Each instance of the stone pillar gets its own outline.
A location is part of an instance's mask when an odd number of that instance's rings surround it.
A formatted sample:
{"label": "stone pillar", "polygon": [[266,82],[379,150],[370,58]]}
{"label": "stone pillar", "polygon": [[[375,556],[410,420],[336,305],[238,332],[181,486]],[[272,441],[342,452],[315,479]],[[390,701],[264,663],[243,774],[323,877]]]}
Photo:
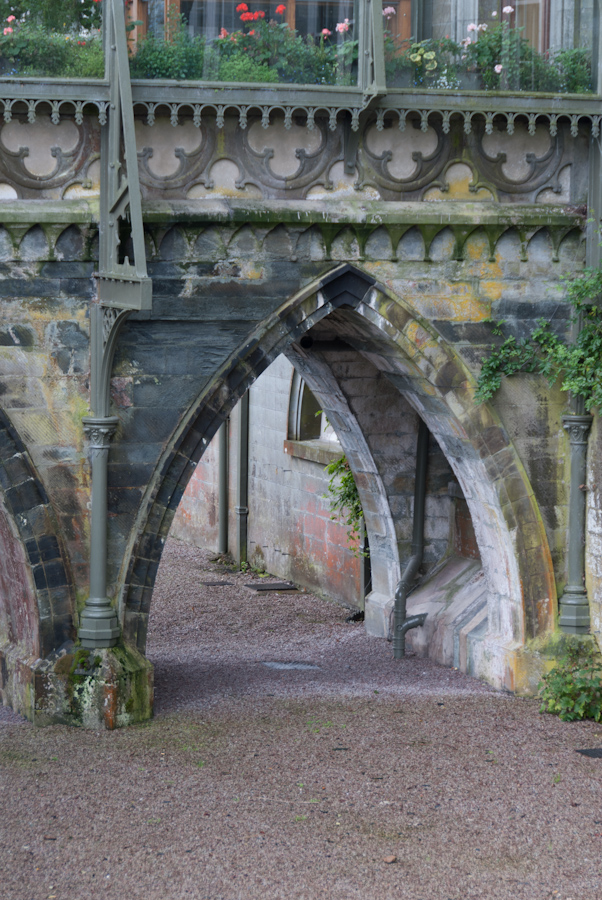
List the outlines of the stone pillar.
{"label": "stone pillar", "polygon": [[562,631],[575,634],[582,634],[589,632],[589,603],[584,582],[585,568],[585,531],[586,499],[585,490],[587,447],[588,437],[592,422],[592,417],[588,415],[564,415],[563,425],[569,436],[571,453],[568,540],[568,582],[559,603],[559,624]]}
{"label": "stone pillar", "polygon": [[107,469],[110,444],[118,423],[117,417],[85,417],[83,420],[84,430],[89,442],[92,477],[90,548],[90,595],[81,614],[81,622],[78,634],[83,647],[93,649],[114,647],[121,633],[116,613],[107,595],[106,588],[107,549]]}

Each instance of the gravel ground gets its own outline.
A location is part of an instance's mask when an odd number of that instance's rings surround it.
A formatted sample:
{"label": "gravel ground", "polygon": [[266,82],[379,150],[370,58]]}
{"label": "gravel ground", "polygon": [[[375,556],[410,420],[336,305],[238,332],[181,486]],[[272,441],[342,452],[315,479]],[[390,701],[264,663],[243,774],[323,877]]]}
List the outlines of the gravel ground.
{"label": "gravel ground", "polygon": [[37,730],[9,711],[0,711],[0,900],[160,900],[353,900],[598,900],[602,894],[602,759],[585,758],[574,750],[602,745],[602,725],[563,722],[538,712],[538,703],[498,693],[473,679],[413,657],[394,663],[388,643],[365,636],[362,625],[345,624],[346,610],[306,593],[257,593],[244,586],[259,577],[231,572],[195,548],[171,540],[166,548],[155,595],[148,652],[156,668],[156,714],[153,722],[114,732],[85,732],[60,726]]}

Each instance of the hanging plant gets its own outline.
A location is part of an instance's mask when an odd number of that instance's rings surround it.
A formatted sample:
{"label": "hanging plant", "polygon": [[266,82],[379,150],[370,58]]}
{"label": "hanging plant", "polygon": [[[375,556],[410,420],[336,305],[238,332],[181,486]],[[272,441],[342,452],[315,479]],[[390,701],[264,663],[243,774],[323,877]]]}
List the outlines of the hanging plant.
{"label": "hanging plant", "polygon": [[331,476],[328,486],[328,493],[324,495],[330,501],[331,519],[342,523],[347,526],[348,545],[357,556],[369,556],[369,550],[361,551],[358,545],[361,533],[363,518],[363,511],[357,487],[346,456],[344,454],[326,467],[326,472]]}

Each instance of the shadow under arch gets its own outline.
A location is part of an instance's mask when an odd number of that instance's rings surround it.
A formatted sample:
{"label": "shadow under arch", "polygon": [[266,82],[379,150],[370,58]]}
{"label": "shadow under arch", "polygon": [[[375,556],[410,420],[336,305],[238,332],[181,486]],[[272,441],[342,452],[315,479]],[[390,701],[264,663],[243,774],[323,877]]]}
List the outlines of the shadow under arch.
{"label": "shadow under arch", "polygon": [[253,330],[239,350],[226,361],[200,395],[181,424],[150,485],[137,522],[122,595],[122,613],[125,638],[144,651],[149,610],[157,568],[172,519],[196,464],[225,417],[252,383],[276,357],[327,316],[334,315],[345,332],[345,340],[365,354],[401,390],[428,425],[448,459],[464,491],[473,520],[490,592],[488,637],[482,651],[495,659],[493,682],[514,688],[513,657],[529,639],[554,628],[556,597],[551,558],[542,519],[524,467],[506,431],[492,407],[475,402],[476,381],[452,347],[402,299],[354,265],[343,264],[303,288]]}

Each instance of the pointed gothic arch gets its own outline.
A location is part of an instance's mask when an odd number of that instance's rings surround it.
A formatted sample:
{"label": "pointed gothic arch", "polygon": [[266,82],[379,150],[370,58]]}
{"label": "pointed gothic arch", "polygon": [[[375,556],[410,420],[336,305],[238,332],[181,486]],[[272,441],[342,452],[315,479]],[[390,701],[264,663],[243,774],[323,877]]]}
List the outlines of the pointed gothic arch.
{"label": "pointed gothic arch", "polygon": [[146,492],[130,544],[121,607],[125,637],[144,651],[153,586],[167,532],[194,467],[225,417],[251,384],[272,361],[328,315],[334,317],[347,342],[366,355],[405,396],[427,424],[448,459],[464,491],[475,529],[489,588],[489,632],[482,644],[494,682],[513,689],[520,651],[528,640],[553,629],[557,598],[550,553],[541,515],[521,460],[493,407],[475,402],[476,379],[453,348],[401,298],[356,266],[343,263],[305,287],[257,326],[200,393],[177,430]]}

